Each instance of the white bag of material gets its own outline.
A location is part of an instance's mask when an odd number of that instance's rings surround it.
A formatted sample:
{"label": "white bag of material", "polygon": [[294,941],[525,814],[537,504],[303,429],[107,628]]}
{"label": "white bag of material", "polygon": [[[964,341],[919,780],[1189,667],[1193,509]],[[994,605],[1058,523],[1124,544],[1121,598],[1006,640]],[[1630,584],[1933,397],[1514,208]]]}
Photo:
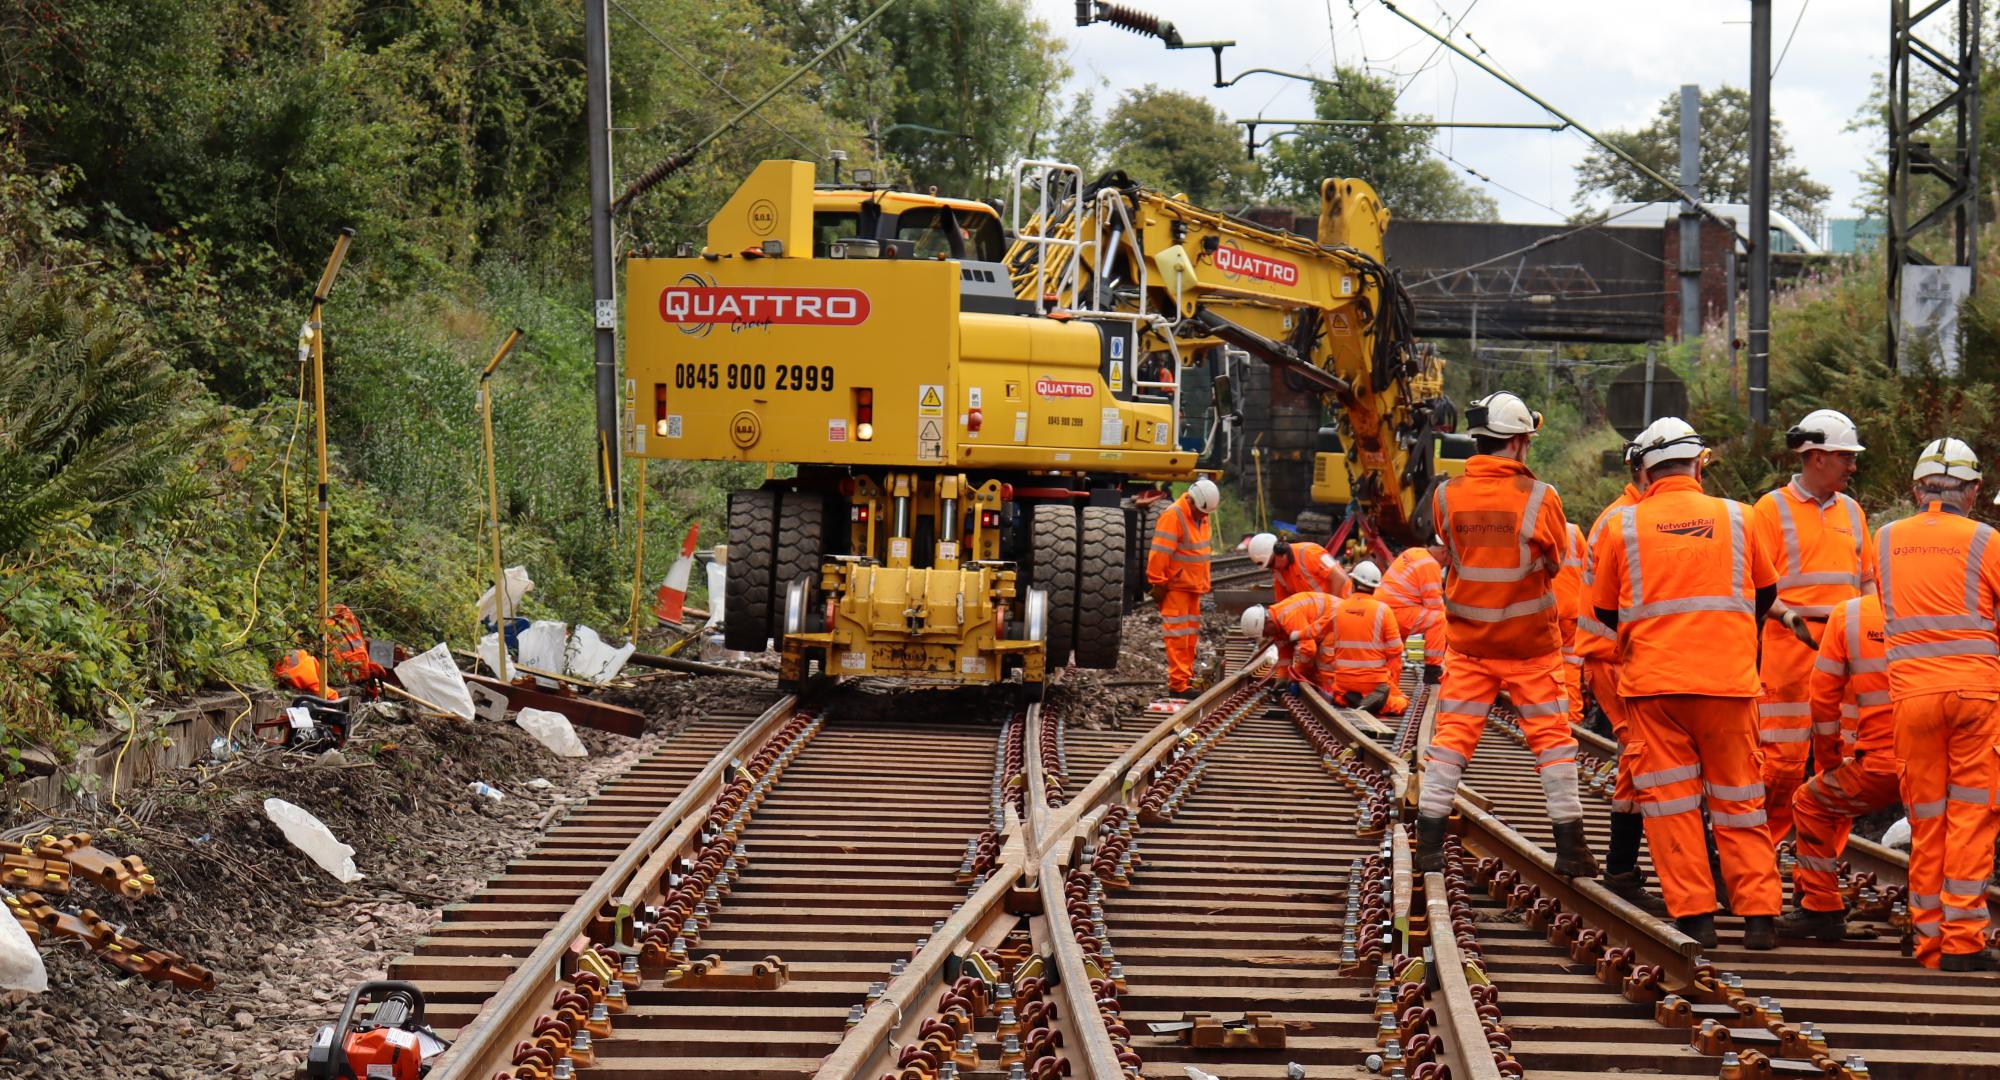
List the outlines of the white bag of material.
{"label": "white bag of material", "polygon": [[35,944],[12,916],[0,912],[0,990],[19,990],[39,993],[48,990],[46,970],[41,956]]}
{"label": "white bag of material", "polygon": [[462,674],[453,660],[447,644],[441,642],[431,650],[398,664],[395,671],[404,688],[416,697],[469,721],[475,716],[473,703]]}
{"label": "white bag of material", "polygon": [[1912,835],[1911,827],[1907,816],[1899,819],[1888,828],[1881,841],[1883,846],[1906,851],[1910,850]]}
{"label": "white bag of material", "polygon": [[565,716],[555,712],[531,708],[521,708],[516,715],[516,724],[559,757],[576,758],[588,756],[588,752],[576,734],[572,724]]}
{"label": "white bag of material", "polygon": [[[501,658],[501,637],[498,632],[483,636],[476,649],[476,653],[488,670],[497,674],[500,670],[499,662]],[[509,667],[509,676],[511,679],[514,660],[511,652],[506,657]]]}
{"label": "white bag of material", "polygon": [[[507,592],[506,610],[510,617],[517,614],[522,598],[536,587],[523,566],[506,568],[503,574]],[[494,589],[490,584],[478,602],[478,616],[482,619],[493,619]]]}
{"label": "white bag of material", "polygon": [[[539,620],[533,622],[517,636],[516,653],[520,664],[543,671],[558,673],[564,673],[568,636],[567,625],[561,621]],[[551,687],[555,685],[552,680],[538,679],[540,686]]]}
{"label": "white bag of material", "polygon": [[726,566],[722,559],[718,558],[706,564],[707,598],[709,617],[703,629],[711,629],[721,624],[724,617],[724,604],[726,589]]}
{"label": "white bag of material", "polygon": [[568,644],[566,673],[580,679],[600,683],[610,681],[621,673],[630,657],[636,650],[635,643],[616,648],[604,642],[593,628],[579,624],[571,636]]}
{"label": "white bag of material", "polygon": [[267,798],[263,805],[267,817],[280,828],[289,842],[306,854],[319,866],[342,883],[353,883],[365,877],[356,868],[352,858],[354,849],[338,840],[318,818],[294,804],[278,798]]}

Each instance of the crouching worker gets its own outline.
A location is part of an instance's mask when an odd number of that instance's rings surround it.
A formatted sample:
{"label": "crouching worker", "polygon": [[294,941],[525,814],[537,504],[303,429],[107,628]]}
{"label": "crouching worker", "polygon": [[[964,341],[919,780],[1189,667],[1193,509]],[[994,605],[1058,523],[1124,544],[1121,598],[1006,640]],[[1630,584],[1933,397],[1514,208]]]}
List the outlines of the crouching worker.
{"label": "crouching worker", "polygon": [[1384,714],[1402,714],[1409,702],[1400,687],[1404,645],[1395,613],[1375,596],[1383,576],[1373,561],[1361,561],[1349,575],[1353,592],[1336,606],[1333,625],[1332,689],[1328,696],[1337,704]]}
{"label": "crouching worker", "polygon": [[1323,693],[1332,694],[1335,651],[1335,614],[1339,602],[1329,595],[1320,593],[1296,593],[1270,606],[1254,605],[1246,609],[1241,618],[1242,633],[1260,646],[1278,644],[1280,671],[1293,682],[1315,684]]}

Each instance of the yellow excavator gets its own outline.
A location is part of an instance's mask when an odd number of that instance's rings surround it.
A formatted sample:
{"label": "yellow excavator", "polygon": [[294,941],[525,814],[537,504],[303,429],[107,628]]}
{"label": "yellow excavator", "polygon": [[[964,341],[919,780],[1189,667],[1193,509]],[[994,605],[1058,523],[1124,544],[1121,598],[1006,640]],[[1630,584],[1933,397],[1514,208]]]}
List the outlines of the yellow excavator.
{"label": "yellow excavator", "polygon": [[[765,161],[711,220],[705,246],[627,262],[627,401],[638,456],[794,465],[794,473],[730,495],[724,627],[728,647],[757,651],[776,640],[787,685],[819,673],[981,684],[1017,680],[1032,694],[1058,666],[1115,667],[1122,615],[1140,588],[1154,507],[1168,482],[1186,481],[1227,436],[1229,365],[1251,356],[1296,371],[1339,401],[1348,450],[1323,468],[1349,482],[1326,490],[1363,504],[1389,536],[1410,532],[1435,473],[1435,433],[1451,425],[1438,360],[1409,337],[1408,303],[1380,259],[1387,211],[1363,181],[1328,181],[1318,241],[1266,229],[1153,192],[1114,174],[1087,186],[1074,166],[1026,161],[1014,170],[1011,247],[992,204],[860,185],[815,188],[811,163]],[[1219,404],[1197,417],[1183,412],[1185,383],[1218,374]]]}

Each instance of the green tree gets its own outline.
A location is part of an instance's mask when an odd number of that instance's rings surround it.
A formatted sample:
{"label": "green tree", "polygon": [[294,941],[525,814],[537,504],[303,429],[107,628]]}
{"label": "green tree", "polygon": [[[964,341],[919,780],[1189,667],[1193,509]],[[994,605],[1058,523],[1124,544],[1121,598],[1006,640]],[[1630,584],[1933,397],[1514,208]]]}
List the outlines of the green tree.
{"label": "green tree", "polygon": [[[1279,144],[1268,168],[1279,193],[1298,208],[1317,213],[1319,183],[1326,178],[1361,178],[1371,184],[1396,216],[1408,219],[1449,220],[1495,220],[1498,206],[1491,197],[1465,183],[1433,153],[1434,129],[1403,127],[1303,127],[1296,136]],[[1332,82],[1314,85],[1315,115],[1319,119],[1370,120],[1424,119],[1395,111],[1396,90],[1390,81],[1348,67],[1336,70]]]}
{"label": "green tree", "polygon": [[[1725,86],[1703,92],[1700,104],[1700,198],[1707,203],[1747,203],[1749,194],[1749,98],[1746,90]],[[1831,189],[1812,180],[1804,167],[1794,162],[1792,149],[1785,139],[1781,122],[1773,118],[1771,136],[1771,191],[1773,207],[1811,231],[1820,220]],[[1677,92],[1663,99],[1652,121],[1636,131],[1604,132],[1604,139],[1670,180],[1678,182],[1680,147],[1679,97]],[[1602,148],[1594,148],[1576,167],[1580,195],[1603,193],[1620,202],[1652,202],[1672,198],[1660,186]]]}
{"label": "green tree", "polygon": [[1169,193],[1184,193],[1196,204],[1217,204],[1241,200],[1251,194],[1257,171],[1247,159],[1235,130],[1221,111],[1202,97],[1149,84],[1123,94],[1110,113],[1104,126],[1107,166],[1122,169],[1141,183]]}

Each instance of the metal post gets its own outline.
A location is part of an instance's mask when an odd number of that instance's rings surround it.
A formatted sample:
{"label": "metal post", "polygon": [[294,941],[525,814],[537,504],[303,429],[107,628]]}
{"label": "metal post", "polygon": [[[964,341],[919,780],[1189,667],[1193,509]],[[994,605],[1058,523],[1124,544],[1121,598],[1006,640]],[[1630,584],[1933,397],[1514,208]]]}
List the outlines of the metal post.
{"label": "metal post", "polygon": [[1750,239],[1748,358],[1748,412],[1752,424],[1768,424],[1767,388],[1769,351],[1770,231],[1769,225],[1771,32],[1772,0],[1751,0],[1750,151],[1749,235]]}
{"label": "metal post", "polygon": [[522,329],[514,328],[479,375],[478,393],[481,411],[483,447],[487,478],[487,500],[491,566],[494,586],[493,612],[497,635],[496,675],[503,683],[509,681],[507,646],[505,636],[511,612],[505,580],[500,531],[496,457],[494,445],[493,406],[491,379],[497,367],[522,336]]}
{"label": "metal post", "polygon": [[616,519],[622,500],[619,483],[620,427],[619,420],[614,249],[611,188],[613,176],[610,122],[608,20],[605,0],[585,0],[585,47],[594,320],[595,378],[599,467],[606,519]]}
{"label": "metal post", "polygon": [[1656,362],[1656,346],[1649,342],[1647,346],[1645,379],[1642,410],[1643,424],[1650,425],[1654,418],[1653,411]]}
{"label": "metal post", "polygon": [[318,619],[317,626],[321,697],[330,696],[333,676],[330,664],[329,613],[329,534],[330,530],[329,469],[327,442],[327,414],[325,402],[323,308],[355,234],[353,228],[342,228],[313,295],[310,317],[317,456],[318,590]]}
{"label": "metal post", "polygon": [[1693,206],[1700,198],[1699,178],[1700,90],[1698,85],[1684,84],[1680,91],[1680,177],[1683,202],[1679,220],[1679,260],[1680,336],[1683,341],[1700,336],[1703,322],[1700,306],[1700,286],[1702,266],[1700,216]]}

